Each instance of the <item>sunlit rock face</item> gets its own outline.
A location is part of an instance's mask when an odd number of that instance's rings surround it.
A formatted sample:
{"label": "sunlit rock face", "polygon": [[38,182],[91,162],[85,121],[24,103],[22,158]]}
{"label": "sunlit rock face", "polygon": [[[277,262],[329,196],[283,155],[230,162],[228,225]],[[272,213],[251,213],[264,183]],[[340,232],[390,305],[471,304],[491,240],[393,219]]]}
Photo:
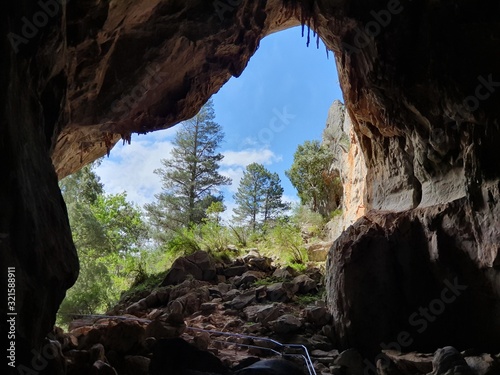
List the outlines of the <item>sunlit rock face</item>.
{"label": "sunlit rock face", "polygon": [[[439,337],[467,341],[470,346],[490,343],[487,339],[500,332],[494,313],[477,318],[468,311],[497,311],[500,286],[498,272],[500,155],[499,151],[500,28],[498,24],[499,5],[497,1],[331,1],[267,0],[217,1],[195,0],[107,1],[77,1],[41,9],[40,3],[24,1],[8,4],[1,16],[2,42],[0,156],[3,180],[0,186],[0,264],[18,267],[18,338],[35,347],[52,324],[58,304],[76,276],[78,267],[63,202],[58,191],[56,173],[61,178],[106,152],[121,138],[170,126],[195,114],[202,104],[232,76],[239,76],[265,35],[303,22],[312,27],[335,55],[346,106],[366,164],[365,210],[372,212],[347,230],[332,248],[329,266],[329,304],[335,315],[340,342],[346,346],[358,346],[370,350],[402,328],[408,312],[431,300],[455,277],[470,285],[453,307],[454,335],[444,329],[443,318],[430,324],[426,332],[445,332]],[[435,341],[421,339],[421,346],[431,348]],[[374,309],[359,310],[375,298]],[[316,44],[311,31],[311,49]],[[487,326],[491,336],[483,336]],[[26,21],[39,24],[26,27]]]}
{"label": "sunlit rock face", "polygon": [[333,240],[337,239],[344,230],[365,214],[366,164],[362,150],[361,150],[358,138],[352,126],[352,122],[344,104],[337,100],[335,100],[329,109],[326,124],[322,137],[322,144],[331,151],[333,161],[330,167],[330,171],[338,171],[343,187],[342,201],[340,209],[341,213],[330,221],[327,225],[329,239]]}

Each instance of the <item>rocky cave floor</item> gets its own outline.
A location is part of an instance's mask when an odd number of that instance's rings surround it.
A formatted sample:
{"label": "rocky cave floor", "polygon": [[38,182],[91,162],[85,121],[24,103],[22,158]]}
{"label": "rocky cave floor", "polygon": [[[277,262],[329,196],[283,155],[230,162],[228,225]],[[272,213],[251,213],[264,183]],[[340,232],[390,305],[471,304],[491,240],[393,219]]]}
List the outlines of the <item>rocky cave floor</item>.
{"label": "rocky cave floor", "polygon": [[[217,262],[205,252],[198,252],[188,257],[177,260],[160,287],[127,295],[106,315],[115,317],[81,317],[70,323],[68,333],[56,327],[49,343],[60,353],[51,363],[52,373],[74,375],[93,374],[148,375],[154,345],[159,339],[180,337],[197,348],[215,354],[230,371],[235,371],[260,359],[276,357],[275,350],[304,367],[305,374],[313,374],[305,366],[305,362],[295,355],[301,352],[285,348],[264,339],[270,338],[284,344],[302,344],[308,349],[316,374],[356,375],[367,374],[395,375],[418,374],[447,375],[487,375],[500,374],[500,356],[470,351],[461,353],[450,347],[439,349],[434,353],[403,353],[387,350],[371,363],[354,349],[339,351],[336,346],[332,318],[324,302],[324,280],[321,263],[312,263],[304,273],[299,274],[292,268],[276,268],[271,259],[260,255],[255,249],[242,257],[227,263]],[[183,374],[182,366],[190,366],[189,359],[173,372]],[[184,372],[191,374],[205,374],[201,372]],[[175,375],[171,370],[166,373]]]}

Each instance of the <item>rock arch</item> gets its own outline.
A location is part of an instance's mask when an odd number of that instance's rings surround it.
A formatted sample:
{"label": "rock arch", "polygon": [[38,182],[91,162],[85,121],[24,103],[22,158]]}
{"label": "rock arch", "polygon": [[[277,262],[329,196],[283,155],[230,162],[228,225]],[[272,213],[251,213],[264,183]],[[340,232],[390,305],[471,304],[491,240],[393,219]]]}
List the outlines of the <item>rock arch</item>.
{"label": "rock arch", "polygon": [[[472,317],[476,320],[458,341],[491,343],[500,328],[496,315],[486,312],[498,309],[498,265],[500,173],[499,130],[500,47],[499,8],[496,1],[475,1],[337,0],[178,0],[58,2],[51,0],[36,3],[25,0],[7,6],[1,17],[2,41],[0,154],[2,183],[0,187],[0,255],[2,265],[16,267],[19,354],[30,362],[29,348],[37,347],[52,324],[59,303],[77,275],[78,265],[64,206],[57,185],[56,173],[61,178],[108,151],[120,139],[128,140],[131,132],[146,132],[168,127],[190,116],[233,75],[239,75],[265,35],[302,23],[316,31],[335,56],[345,101],[368,166],[366,209],[374,211],[348,230],[334,246],[331,253],[330,302],[337,312],[336,321],[341,343],[356,346],[375,317],[382,328],[370,336],[367,352],[400,328],[399,322],[415,305],[429,298],[417,281],[438,292],[446,278],[461,276],[474,292],[465,300],[480,307]],[[351,260],[373,250],[370,238],[380,238],[373,259],[382,259],[391,272],[365,279],[362,267]],[[367,287],[366,294],[382,293],[374,318],[355,313],[373,300],[358,297],[346,284],[359,282]],[[467,324],[466,302],[454,309],[455,324]],[[385,283],[398,286],[384,294],[379,287]],[[2,286],[8,279],[2,270]]]}

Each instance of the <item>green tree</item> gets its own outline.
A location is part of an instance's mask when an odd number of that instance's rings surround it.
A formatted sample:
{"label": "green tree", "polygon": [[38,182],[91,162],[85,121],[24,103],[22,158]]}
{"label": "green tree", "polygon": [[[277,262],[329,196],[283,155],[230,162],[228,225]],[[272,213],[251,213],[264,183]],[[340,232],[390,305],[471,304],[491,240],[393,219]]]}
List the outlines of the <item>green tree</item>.
{"label": "green tree", "polygon": [[259,223],[266,223],[273,219],[279,214],[288,209],[288,205],[282,201],[283,188],[281,186],[281,182],[277,173],[272,173],[261,164],[256,163],[252,163],[247,166],[234,197],[237,207],[234,211],[236,221],[248,221],[249,226],[255,231]]}
{"label": "green tree", "polygon": [[72,313],[85,314],[99,312],[103,312],[115,302],[119,296],[120,292],[132,282],[135,259],[147,235],[146,227],[142,219],[140,210],[127,201],[125,193],[112,195],[104,194],[103,184],[93,170],[96,164],[83,167],[79,172],[67,177],[59,183],[67,206],[73,237],[78,253],[80,261],[80,272],[78,280],[68,292],[66,298],[61,305],[60,314],[68,314]]}
{"label": "green tree", "polygon": [[302,204],[311,206],[312,210],[320,213],[326,217],[340,205],[342,194],[342,185],[337,171],[329,170],[333,160],[333,155],[318,141],[314,141],[307,141],[303,144],[299,145],[294,155],[294,161],[290,169],[284,172],[297,190]]}
{"label": "green tree", "polygon": [[166,241],[161,232],[175,231],[180,228],[200,223],[206,216],[206,210],[213,202],[222,201],[219,191],[220,186],[230,184],[231,180],[218,173],[219,165],[224,156],[216,151],[223,139],[224,135],[219,124],[214,121],[215,117],[212,101],[210,99],[195,117],[183,123],[175,138],[171,158],[161,160],[163,167],[155,171],[162,179],[163,189],[162,193],[156,195],[156,202],[145,206],[150,222],[158,231],[157,239],[161,242]]}
{"label": "green tree", "polygon": [[95,174],[94,169],[100,164],[101,159],[85,166],[78,171],[60,181],[60,187],[65,201],[67,205],[77,202],[91,204],[95,202],[99,196],[104,194],[103,185],[100,181],[100,178]]}

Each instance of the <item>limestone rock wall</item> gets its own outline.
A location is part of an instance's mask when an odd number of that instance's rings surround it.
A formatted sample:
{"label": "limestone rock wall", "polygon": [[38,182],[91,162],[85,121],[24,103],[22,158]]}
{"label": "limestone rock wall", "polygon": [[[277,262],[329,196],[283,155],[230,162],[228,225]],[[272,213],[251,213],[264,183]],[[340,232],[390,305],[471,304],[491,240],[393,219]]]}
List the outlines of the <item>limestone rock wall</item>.
{"label": "limestone rock wall", "polygon": [[342,215],[336,217],[330,221],[327,225],[329,231],[328,236],[331,241],[337,239],[344,230],[351,225],[358,219],[364,215],[365,209],[366,163],[357,136],[352,127],[352,123],[344,104],[337,100],[335,100],[330,107],[327,118],[326,125],[322,138],[322,143],[330,149],[333,155],[333,162],[329,169],[339,171],[340,176],[343,186],[342,211]]}

